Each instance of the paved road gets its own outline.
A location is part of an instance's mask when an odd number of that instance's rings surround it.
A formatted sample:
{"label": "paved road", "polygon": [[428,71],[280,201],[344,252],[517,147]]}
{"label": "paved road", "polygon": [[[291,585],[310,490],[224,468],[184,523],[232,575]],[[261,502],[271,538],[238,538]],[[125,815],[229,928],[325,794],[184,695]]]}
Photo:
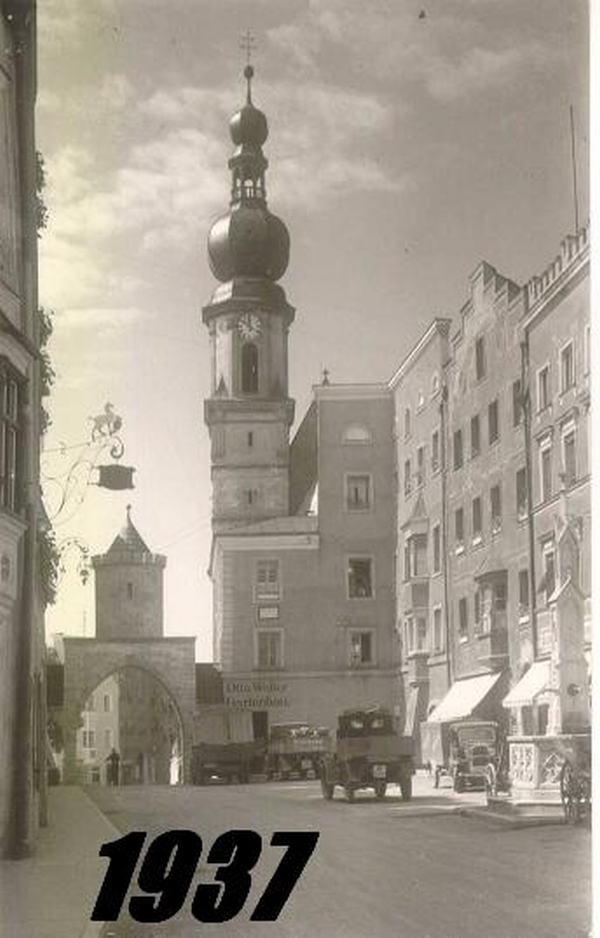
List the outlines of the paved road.
{"label": "paved road", "polygon": [[[126,909],[118,922],[105,926],[104,938],[193,938],[247,938],[442,938],[586,938],[590,930],[590,834],[588,829],[559,826],[515,830],[451,813],[452,802],[429,793],[404,804],[393,788],[382,803],[365,793],[350,805],[338,794],[333,802],[323,802],[317,782],[292,782],[197,788],[127,788],[90,790],[99,806],[122,832],[146,829],[151,837],[171,828],[192,829],[201,835],[205,849],[182,913],[162,925],[135,924]],[[254,829],[263,837],[263,854],[253,873],[253,884],[246,906],[234,920],[221,924],[198,923],[189,912],[196,883],[213,881],[214,868],[203,862],[213,840],[226,829]],[[276,923],[249,922],[249,916],[284,851],[269,845],[272,832],[279,830],[320,831],[317,847]]]}

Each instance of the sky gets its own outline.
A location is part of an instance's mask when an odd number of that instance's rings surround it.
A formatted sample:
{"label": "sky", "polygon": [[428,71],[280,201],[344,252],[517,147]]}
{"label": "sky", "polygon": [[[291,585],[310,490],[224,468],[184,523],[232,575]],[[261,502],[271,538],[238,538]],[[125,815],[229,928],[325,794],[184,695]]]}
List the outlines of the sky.
{"label": "sky", "polygon": [[[582,0],[168,0],[38,0],[38,55],[37,145],[45,160],[49,222],[40,241],[40,302],[54,314],[50,351],[57,377],[49,407],[52,423],[44,443],[43,476],[65,475],[89,439],[93,418],[109,401],[122,419],[123,463],[135,467],[135,490],[121,493],[83,485],[53,521],[59,545],[80,541],[94,554],[106,551],[132,504],[132,518],[151,550],[167,555],[165,635],[196,635],[196,660],[211,660],[210,511],[209,439],[203,420],[203,401],[209,394],[209,346],[201,312],[216,285],[207,263],[206,239],[211,223],[229,207],[229,118],[244,101],[242,34],[249,28],[255,37],[253,99],[269,120],[267,190],[270,209],[284,220],[291,234],[291,263],[281,283],[297,315],[290,332],[290,391],[300,420],[325,366],[333,383],[387,381],[434,316],[456,317],[468,295],[468,277],[483,258],[520,284],[550,264],[574,222],[569,106],[574,108],[580,221],[588,218],[588,11]],[[94,635],[94,583],[81,584],[77,572],[78,549],[67,550],[56,603],[48,617],[48,633]],[[46,484],[49,513],[57,510],[57,485]]]}

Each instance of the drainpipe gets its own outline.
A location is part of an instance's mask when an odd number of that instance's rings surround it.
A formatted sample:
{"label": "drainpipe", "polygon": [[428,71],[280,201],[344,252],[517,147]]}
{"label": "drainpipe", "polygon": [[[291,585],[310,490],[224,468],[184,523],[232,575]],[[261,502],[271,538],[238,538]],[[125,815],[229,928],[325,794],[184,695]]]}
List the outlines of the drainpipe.
{"label": "drainpipe", "polygon": [[447,524],[447,476],[446,441],[447,427],[446,412],[448,397],[448,389],[445,383],[442,388],[441,400],[439,405],[440,417],[440,448],[441,470],[441,499],[442,505],[441,516],[442,566],[444,589],[444,611],[446,654],[448,687],[452,687],[453,679],[453,671],[451,633],[451,621],[449,591],[449,574]]}
{"label": "drainpipe", "polygon": [[537,612],[536,595],[535,560],[535,529],[533,507],[533,499],[531,422],[532,406],[532,398],[529,377],[529,333],[525,326],[525,337],[520,346],[521,350],[521,398],[523,418],[523,423],[525,458],[528,536],[529,548],[530,613],[533,660],[537,660],[538,652]]}

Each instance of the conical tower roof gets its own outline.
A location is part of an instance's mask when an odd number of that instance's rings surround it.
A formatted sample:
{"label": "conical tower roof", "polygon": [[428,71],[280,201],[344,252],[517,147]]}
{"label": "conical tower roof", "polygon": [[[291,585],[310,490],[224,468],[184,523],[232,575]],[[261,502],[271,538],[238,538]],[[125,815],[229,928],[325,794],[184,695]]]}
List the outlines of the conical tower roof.
{"label": "conical tower roof", "polygon": [[151,552],[131,520],[131,505],[128,505],[126,520],[122,528],[113,541],[105,555],[112,556],[125,553],[130,554],[150,554]]}

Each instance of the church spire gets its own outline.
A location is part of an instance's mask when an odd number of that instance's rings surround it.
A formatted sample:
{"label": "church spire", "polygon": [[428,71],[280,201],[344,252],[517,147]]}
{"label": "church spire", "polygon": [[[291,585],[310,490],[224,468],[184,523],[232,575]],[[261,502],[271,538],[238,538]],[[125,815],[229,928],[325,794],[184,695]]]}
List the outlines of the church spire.
{"label": "church spire", "polygon": [[209,234],[208,247],[210,266],[217,279],[226,282],[241,277],[262,278],[272,281],[280,279],[287,268],[289,257],[289,235],[285,224],[267,209],[265,174],[268,164],[262,149],[268,137],[268,125],[266,115],[253,104],[251,83],[255,73],[252,65],[248,64],[243,72],[247,82],[246,103],[231,118],[229,130],[236,149],[228,162],[232,177],[230,211],[213,225]]}

